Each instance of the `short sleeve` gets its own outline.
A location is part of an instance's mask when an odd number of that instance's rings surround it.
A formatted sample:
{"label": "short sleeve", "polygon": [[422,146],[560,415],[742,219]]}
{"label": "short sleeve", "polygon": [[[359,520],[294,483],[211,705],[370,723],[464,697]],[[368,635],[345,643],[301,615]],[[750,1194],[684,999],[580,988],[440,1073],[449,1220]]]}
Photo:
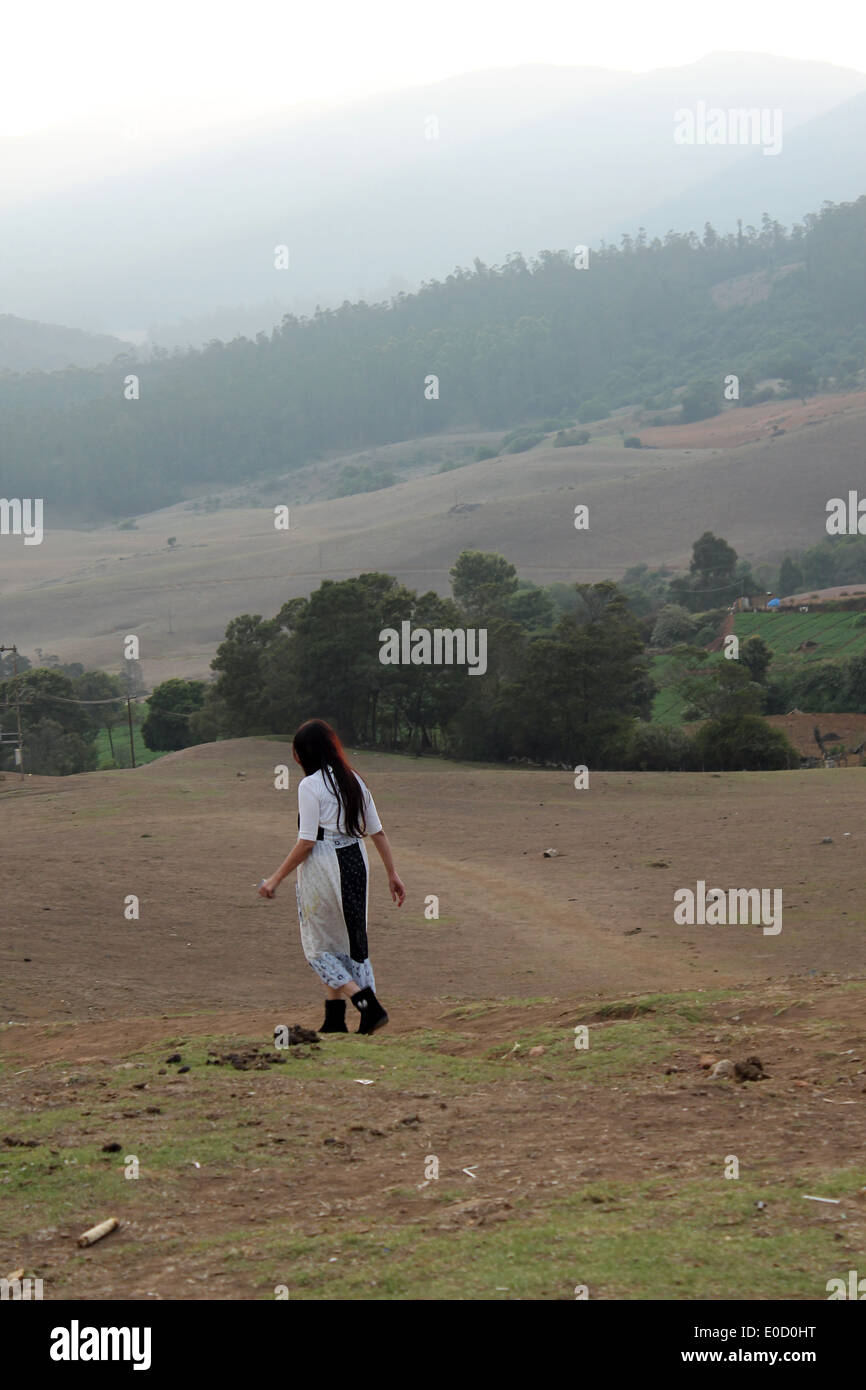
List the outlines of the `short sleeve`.
{"label": "short sleeve", "polygon": [[367,834],[374,834],[379,833],[382,829],[382,825],[377,812],[376,806],[369,789],[364,786],[364,796],[365,826]]}
{"label": "short sleeve", "polygon": [[315,841],[318,837],[319,821],[319,801],[315,790],[309,783],[308,779],[304,779],[299,783],[298,792],[298,801],[299,819],[298,838]]}

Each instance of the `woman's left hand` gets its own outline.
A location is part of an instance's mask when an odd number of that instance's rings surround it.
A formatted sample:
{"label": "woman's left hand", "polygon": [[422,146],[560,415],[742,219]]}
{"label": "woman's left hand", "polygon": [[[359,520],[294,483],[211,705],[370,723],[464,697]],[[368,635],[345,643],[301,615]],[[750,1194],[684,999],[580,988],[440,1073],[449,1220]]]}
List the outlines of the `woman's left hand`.
{"label": "woman's left hand", "polygon": [[260,896],[270,899],[274,898],[277,885],[274,881],[273,877],[261,881],[258,887],[258,892]]}

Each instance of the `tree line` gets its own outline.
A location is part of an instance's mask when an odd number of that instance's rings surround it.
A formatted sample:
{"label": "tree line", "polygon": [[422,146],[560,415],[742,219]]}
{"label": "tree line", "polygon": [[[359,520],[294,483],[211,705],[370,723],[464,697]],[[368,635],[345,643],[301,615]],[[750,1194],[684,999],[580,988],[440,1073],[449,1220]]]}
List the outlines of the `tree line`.
{"label": "tree line", "polygon": [[[571,251],[544,251],[530,263],[517,253],[497,268],[476,263],[386,304],[351,303],[304,318],[289,316],[273,332],[139,361],[129,353],[100,368],[0,375],[0,406],[4,419],[4,486],[8,495],[41,496],[68,518],[103,521],[176,503],[197,486],[277,479],[336,450],[350,451],[458,428],[510,429],[534,421],[599,418],[611,409],[637,402],[659,410],[675,403],[682,384],[719,383],[732,371],[747,381],[782,376],[803,390],[809,382],[850,386],[866,359],[866,200],[865,196],[853,204],[828,205],[788,231],[766,215],[761,224],[722,237],[708,224],[702,235],[674,233],[649,241],[643,231],[591,252],[588,270],[576,269]],[[724,311],[714,303],[710,289],[725,279],[784,267],[794,269],[773,281],[768,298]],[[139,376],[140,398],[124,399],[124,379]],[[438,378],[438,397],[425,395],[425,381]]]}
{"label": "tree line", "polygon": [[[728,661],[709,651],[734,598],[754,591],[755,577],[724,538],[707,531],[693,543],[690,568],[681,575],[636,565],[621,583],[535,585],[502,556],[466,550],[451,569],[451,596],[417,593],[386,573],[368,573],[340,581],[325,580],[306,598],[292,598],[272,617],[244,613],[231,621],[214,657],[210,681],[170,679],[149,695],[142,733],[148,749],[163,752],[225,737],[288,735],[312,713],[333,721],[349,745],[488,761],[655,770],[783,769],[800,763],[791,745],[763,718],[798,707],[816,712],[866,712],[866,652],[832,662],[777,658],[760,635],[742,642],[738,660]],[[28,771],[50,773],[86,771],[96,766],[96,741],[104,730],[117,766],[112,732],[127,716],[119,696],[144,692],[137,664],[127,662],[122,678],[39,654],[37,667],[21,655],[16,683],[9,656],[0,659],[0,728],[13,729],[16,694],[21,706]],[[467,667],[445,664],[382,664],[382,634],[406,623],[411,631],[485,629],[488,658],[483,676],[470,676]],[[700,725],[693,731],[654,724],[650,715],[658,687],[651,675],[651,658],[661,647],[673,656],[663,678],[685,701],[684,721]],[[858,538],[841,537],[812,549],[818,556],[828,543],[850,555]],[[0,767],[12,768],[12,749],[0,749]]]}

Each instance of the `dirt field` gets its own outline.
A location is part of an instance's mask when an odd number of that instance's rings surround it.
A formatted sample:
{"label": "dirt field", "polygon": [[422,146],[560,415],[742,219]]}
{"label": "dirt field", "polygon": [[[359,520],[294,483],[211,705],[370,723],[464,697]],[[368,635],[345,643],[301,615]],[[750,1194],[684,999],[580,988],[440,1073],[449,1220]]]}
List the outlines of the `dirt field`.
{"label": "dirt field", "polygon": [[[830,741],[831,745],[840,744],[849,749],[857,747],[866,740],[866,715],[854,713],[795,714],[767,716],[767,722],[783,731],[801,756],[815,756],[820,753],[814,738],[814,730],[816,725],[824,736],[831,732],[839,736]],[[851,754],[850,764],[859,763],[859,755]]]}
{"label": "dirt field", "polygon": [[[276,1026],[321,1021],[317,984],[300,951],[292,887],[265,903],[252,890],[294,840],[294,793],[273,790],[273,768],[289,751],[280,741],[246,740],[192,749],[130,772],[0,783],[6,878],[1,993],[0,1265],[44,1278],[47,1297],[271,1298],[279,1285],[293,1298],[572,1298],[579,1283],[598,1298],[825,1298],[825,1281],[854,1266],[866,1234],[866,1172],[861,1155],[866,1082],[861,819],[863,768],[785,774],[597,776],[579,793],[568,773],[513,771],[361,754],[409,891],[402,911],[387,902],[381,867],[374,864],[370,947],[392,1024],[374,1039],[324,1038],[321,1045],[274,1050]],[[782,887],[785,925],[777,937],[750,926],[675,927],[673,891],[702,879],[710,886]],[[758,1054],[768,1077],[761,1081],[709,1080],[701,1054],[741,1061]],[[78,1250],[74,1237],[107,1214],[119,1216],[121,1229],[89,1251]],[[124,920],[126,895],[140,897],[140,919]],[[439,896],[439,920],[424,920],[425,898]],[[738,1181],[723,1177],[729,1155],[741,1163]],[[588,1027],[588,1048],[575,1048],[577,1026]]]}
{"label": "dirt field", "polygon": [[681,425],[652,426],[641,425],[639,431],[642,443],[660,448],[734,448],[765,438],[776,430],[789,434],[824,422],[839,415],[850,415],[859,422],[861,429],[866,409],[866,393],[859,391],[811,398],[805,402],[795,399],[770,401],[744,409],[732,408],[708,419]]}

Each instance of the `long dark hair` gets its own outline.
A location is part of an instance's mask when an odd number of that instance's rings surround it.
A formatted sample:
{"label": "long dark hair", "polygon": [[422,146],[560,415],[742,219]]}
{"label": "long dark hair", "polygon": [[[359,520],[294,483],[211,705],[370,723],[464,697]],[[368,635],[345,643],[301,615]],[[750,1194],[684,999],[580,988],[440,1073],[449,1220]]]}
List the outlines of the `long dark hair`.
{"label": "long dark hair", "polygon": [[348,762],[336,731],[325,721],[313,718],[303,723],[294,734],[293,748],[307,777],[321,770],[325,781],[337,798],[342,814],[344,834],[352,836],[365,836],[366,828],[363,791],[354,770]]}

